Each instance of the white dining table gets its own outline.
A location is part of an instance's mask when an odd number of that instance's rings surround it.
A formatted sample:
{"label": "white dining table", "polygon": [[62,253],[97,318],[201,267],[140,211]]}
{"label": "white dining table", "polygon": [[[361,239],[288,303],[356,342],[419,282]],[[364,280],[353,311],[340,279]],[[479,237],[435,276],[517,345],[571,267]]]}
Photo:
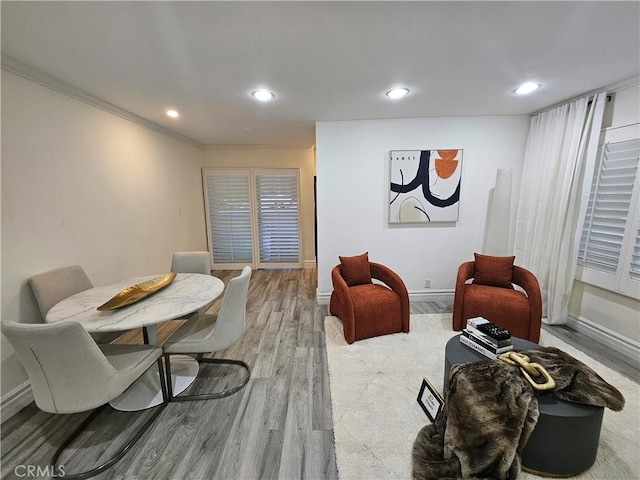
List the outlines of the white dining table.
{"label": "white dining table", "polygon": [[[90,333],[112,332],[143,328],[145,343],[157,345],[157,326],[163,322],[185,317],[210,305],[224,291],[224,284],[219,278],[204,274],[178,273],[171,284],[150,296],[128,306],[108,311],[98,311],[97,307],[105,303],[121,291],[133,285],[153,279],[155,275],[127,279],[109,285],[95,287],[78,293],[59,302],[46,313],[46,323],[69,322],[78,322]],[[162,392],[159,374],[157,368],[151,368],[120,396],[110,403],[113,408],[125,411],[134,411],[152,407],[162,403]],[[186,389],[196,378],[199,368],[198,362],[194,358],[184,355],[172,356],[172,388],[176,395]]]}

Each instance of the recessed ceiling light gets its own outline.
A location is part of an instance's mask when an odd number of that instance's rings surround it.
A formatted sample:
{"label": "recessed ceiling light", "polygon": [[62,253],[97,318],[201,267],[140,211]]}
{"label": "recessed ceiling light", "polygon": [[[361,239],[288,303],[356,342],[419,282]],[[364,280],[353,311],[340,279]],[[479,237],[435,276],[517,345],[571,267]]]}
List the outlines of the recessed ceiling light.
{"label": "recessed ceiling light", "polygon": [[166,115],[172,118],[176,118],[179,117],[179,113],[175,110],[174,109],[170,109],[166,111]]}
{"label": "recessed ceiling light", "polygon": [[522,85],[517,89],[515,91],[516,94],[522,94],[522,95],[531,93],[540,87],[540,85],[536,83],[532,82],[527,82]]}
{"label": "recessed ceiling light", "polygon": [[386,94],[389,98],[396,99],[400,98],[407,95],[409,93],[409,89],[405,88],[395,88],[386,92]]}
{"label": "recessed ceiling light", "polygon": [[272,92],[267,90],[261,89],[253,91],[251,95],[258,100],[263,101],[267,101],[271,100],[275,98],[275,94]]}

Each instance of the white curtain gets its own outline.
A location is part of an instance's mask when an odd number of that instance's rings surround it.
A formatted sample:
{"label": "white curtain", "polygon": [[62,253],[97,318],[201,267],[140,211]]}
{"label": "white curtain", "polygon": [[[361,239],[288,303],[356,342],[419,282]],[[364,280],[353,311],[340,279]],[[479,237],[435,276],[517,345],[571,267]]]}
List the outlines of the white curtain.
{"label": "white curtain", "polygon": [[594,96],[592,103],[587,97],[552,109],[534,116],[531,121],[525,154],[521,189],[516,219],[514,251],[517,264],[532,271],[539,280],[543,299],[543,321],[550,324],[563,324],[567,322],[569,300],[576,270],[579,241],[594,169],[597,147],[606,100],[606,92]]}

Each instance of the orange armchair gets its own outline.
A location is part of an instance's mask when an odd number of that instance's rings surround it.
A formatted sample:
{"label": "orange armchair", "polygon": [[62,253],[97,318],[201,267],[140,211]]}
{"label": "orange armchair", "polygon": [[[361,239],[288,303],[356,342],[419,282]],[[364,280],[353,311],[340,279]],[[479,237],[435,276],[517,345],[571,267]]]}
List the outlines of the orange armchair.
{"label": "orange armchair", "polygon": [[[480,316],[508,330],[514,336],[538,343],[540,338],[542,303],[539,284],[533,273],[521,267],[513,265],[513,257],[492,257],[476,254],[476,261],[463,263],[458,270],[455,290],[452,325],[454,330],[459,331],[465,327],[467,319]],[[493,276],[503,274],[503,281],[495,281],[491,278],[487,279],[487,275]],[[524,291],[515,290],[511,284],[519,285]],[[478,280],[480,275],[484,277],[479,283]],[[480,273],[477,269],[480,261]],[[512,263],[507,266],[509,258]],[[473,278],[473,283],[467,282]]]}
{"label": "orange armchair", "polygon": [[[344,275],[345,264],[341,263],[333,268],[332,275],[333,290],[330,301],[330,313],[342,321],[346,341],[351,344],[357,340],[394,333],[403,332],[408,333],[410,325],[409,314],[409,298],[405,284],[397,274],[387,267],[381,264],[370,262],[366,259],[371,274],[368,282],[353,284],[349,279],[349,275]],[[381,280],[385,285],[371,282],[371,278]],[[341,262],[346,258],[359,258],[357,257],[341,257]]]}

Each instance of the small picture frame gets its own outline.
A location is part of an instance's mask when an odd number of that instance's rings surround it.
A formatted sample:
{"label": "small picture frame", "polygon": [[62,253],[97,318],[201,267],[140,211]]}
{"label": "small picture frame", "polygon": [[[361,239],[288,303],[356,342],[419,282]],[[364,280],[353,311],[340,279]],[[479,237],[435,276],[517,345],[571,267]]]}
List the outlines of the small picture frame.
{"label": "small picture frame", "polygon": [[433,385],[429,382],[427,378],[424,378],[418,395],[417,400],[421,407],[432,423],[434,422],[444,406],[444,400],[440,394]]}

